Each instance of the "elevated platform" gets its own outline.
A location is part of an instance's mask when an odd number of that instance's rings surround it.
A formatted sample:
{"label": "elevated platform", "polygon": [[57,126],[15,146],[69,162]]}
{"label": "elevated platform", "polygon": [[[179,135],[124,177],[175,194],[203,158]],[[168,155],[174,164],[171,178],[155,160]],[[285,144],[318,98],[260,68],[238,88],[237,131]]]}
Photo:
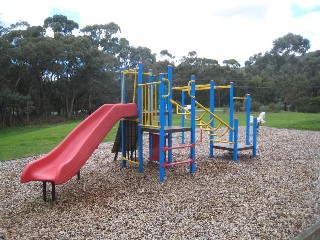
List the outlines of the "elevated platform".
{"label": "elevated platform", "polygon": [[[165,126],[164,129],[165,133],[171,133],[182,132],[191,131],[191,127],[172,126]],[[151,133],[159,133],[160,129],[158,128],[147,127],[143,127],[142,130],[143,131]]]}
{"label": "elevated platform", "polygon": [[[234,147],[234,144],[224,143],[214,143],[214,148],[216,149],[220,149],[224,150],[233,151]],[[253,145],[239,144],[238,142],[238,151],[246,150],[250,150],[253,149]]]}

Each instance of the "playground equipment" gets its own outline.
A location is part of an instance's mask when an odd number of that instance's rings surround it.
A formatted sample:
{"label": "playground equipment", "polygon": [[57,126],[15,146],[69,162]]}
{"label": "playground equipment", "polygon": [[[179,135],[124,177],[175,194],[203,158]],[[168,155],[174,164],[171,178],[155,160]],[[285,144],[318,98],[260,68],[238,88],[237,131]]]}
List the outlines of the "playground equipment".
{"label": "playground equipment", "polygon": [[[151,70],[144,74],[141,62],[136,69],[124,70],[121,73],[121,95],[122,103],[126,103],[127,75],[133,75],[134,79],[133,90],[133,101],[135,101],[137,92],[138,120],[138,127],[137,131],[138,145],[138,159],[129,157],[126,150],[125,138],[122,138],[122,166],[125,167],[128,162],[138,165],[139,172],[143,172],[144,168],[143,147],[143,132],[148,133],[149,137],[149,160],[159,163],[159,178],[162,183],[165,177],[165,169],[170,168],[176,165],[185,164],[190,164],[190,173],[195,173],[195,167],[195,100],[191,101],[190,123],[190,127],[180,126],[174,126],[172,116],[172,104],[176,104],[172,99],[172,67],[168,65],[168,72],[159,74],[158,76],[154,76]],[[190,144],[185,144],[173,147],[172,134],[180,132],[190,132]],[[173,150],[184,148],[190,149],[190,153],[185,160],[173,161]],[[126,126],[122,120],[121,124],[122,132],[125,132]],[[193,80],[191,93],[194,94],[195,81]]]}
{"label": "playground equipment", "polygon": [[[134,86],[133,95],[137,92],[138,120],[138,159],[131,159],[127,157],[125,148],[122,149],[123,161],[123,168],[128,161],[139,165],[139,172],[143,172],[144,168],[143,155],[143,132],[149,133],[149,160],[159,163],[159,178],[162,183],[165,178],[165,169],[182,164],[189,164],[190,173],[195,173],[196,151],[196,127],[199,127],[210,135],[209,153],[212,158],[214,148],[227,150],[233,152],[233,161],[237,163],[238,157],[238,151],[247,150],[252,150],[252,156],[256,157],[257,133],[257,119],[253,118],[253,125],[252,140],[250,140],[250,95],[248,94],[244,97],[234,97],[234,83],[226,86],[215,86],[214,81],[204,85],[197,85],[195,76],[192,76],[187,86],[177,87],[172,87],[172,67],[168,66],[167,73],[161,73],[157,76],[153,75],[152,71],[144,73],[142,64],[140,63],[137,68],[123,71],[121,75],[122,87],[122,100],[125,101],[126,75],[134,75]],[[227,123],[214,113],[214,92],[218,89],[228,89],[230,94],[230,108],[229,123]],[[234,100],[246,100],[246,140],[244,144],[238,142],[238,119],[234,119]],[[210,90],[210,106],[208,109],[196,100],[196,91]],[[173,158],[173,150],[184,148],[190,149],[189,155],[183,160],[178,160]],[[173,146],[173,134],[181,132],[181,145]],[[181,116],[181,125],[173,125],[173,112],[174,108],[176,114]],[[181,91],[181,102],[179,103],[173,100],[173,91]],[[185,144],[185,133],[190,133],[190,142]],[[185,99],[187,93],[190,99],[190,103],[186,104]],[[196,114],[196,108],[202,112],[198,117]],[[228,136],[227,140],[221,138]],[[186,121],[190,121],[187,126]],[[125,125],[121,126],[125,129]]]}
{"label": "playground equipment", "polygon": [[[149,148],[149,160],[158,163],[160,183],[165,180],[165,170],[174,166],[184,164],[189,164],[190,173],[196,173],[196,126],[210,134],[209,153],[212,158],[214,148],[233,151],[233,161],[238,161],[238,151],[252,149],[252,155],[256,157],[257,129],[257,119],[253,117],[252,145],[250,141],[250,94],[243,98],[233,97],[234,84],[223,86],[215,86],[214,81],[204,85],[196,85],[196,79],[193,75],[187,86],[179,87],[172,87],[172,67],[168,66],[167,73],[161,73],[155,76],[151,70],[143,73],[143,67],[140,62],[137,68],[126,70],[121,70],[120,82],[121,86],[121,104],[105,104],[97,110],[74,129],[58,146],[45,156],[28,164],[21,174],[21,182],[38,181],[43,181],[43,197],[46,202],[46,183],[51,181],[52,189],[52,200],[55,201],[55,185],[64,183],[76,175],[80,178],[80,170],[95,149],[115,124],[120,120],[120,130],[112,150],[117,154],[120,148],[122,153],[122,167],[126,167],[127,163],[138,165],[139,172],[143,172],[144,168],[144,133],[148,134]],[[214,113],[214,89],[229,89],[230,95],[230,113],[228,124]],[[246,100],[246,144],[238,144],[238,119],[234,119],[233,102],[237,100]],[[210,108],[206,107],[196,100],[196,91],[210,90]],[[173,150],[189,149],[189,154],[182,160],[173,158]],[[132,90],[132,103],[127,103],[128,76],[133,79]],[[173,125],[173,108],[177,114],[181,116],[181,125]],[[173,135],[177,133],[182,135],[182,141],[180,145],[173,145]],[[181,91],[181,103],[174,101],[172,95],[173,91]],[[185,144],[185,133],[190,133],[190,143]],[[186,92],[190,99],[190,103],[185,105],[185,97]],[[196,116],[196,107],[201,111],[201,115]],[[227,139],[220,139],[227,136]]]}
{"label": "playground equipment", "polygon": [[[213,80],[210,84],[198,85],[195,86],[196,91],[210,90],[210,107],[207,108],[197,101],[195,102],[198,109],[202,110],[203,113],[199,116],[196,116],[197,126],[199,127],[210,135],[210,157],[213,157],[214,148],[226,150],[233,152],[233,161],[237,163],[238,157],[238,151],[247,150],[252,149],[252,156],[256,157],[257,133],[257,119],[253,117],[253,124],[252,141],[250,141],[250,107],[251,99],[249,93],[244,97],[234,97],[234,85],[231,81],[230,85],[224,86],[216,86]],[[227,123],[214,113],[215,112],[214,101],[214,92],[219,89],[229,89],[229,123]],[[238,142],[238,119],[234,118],[234,100],[245,100],[246,104],[246,126],[245,130],[246,134],[246,138],[244,144]],[[185,92],[189,92],[189,86],[185,86],[183,87],[176,87],[172,89],[182,91],[181,96],[181,102],[183,106],[185,103]],[[180,113],[177,109],[177,114],[188,115],[188,109],[179,107],[184,112]],[[185,116],[184,115],[181,120],[183,126]],[[182,144],[184,141],[184,136],[182,133]],[[189,94],[191,99],[196,97]],[[215,121],[219,123],[215,126]],[[210,118],[206,121],[205,117]],[[226,138],[228,134],[228,138]]]}
{"label": "playground equipment", "polygon": [[[265,112],[261,112],[258,118],[257,117],[258,128],[261,124],[265,123],[265,117],[266,113]],[[254,123],[253,122],[254,117],[252,116],[250,116],[250,123]]]}
{"label": "playground equipment", "polygon": [[81,168],[114,125],[122,118],[137,117],[137,109],[136,105],[131,103],[132,104],[106,104],[102,106],[87,118],[74,129],[59,145],[46,155],[28,164],[23,171],[21,177],[21,183],[32,181],[43,181],[43,198],[46,202],[46,183],[51,181],[52,189],[52,201],[55,201],[55,185],[64,183],[66,182],[76,175],[80,178],[80,170]]}

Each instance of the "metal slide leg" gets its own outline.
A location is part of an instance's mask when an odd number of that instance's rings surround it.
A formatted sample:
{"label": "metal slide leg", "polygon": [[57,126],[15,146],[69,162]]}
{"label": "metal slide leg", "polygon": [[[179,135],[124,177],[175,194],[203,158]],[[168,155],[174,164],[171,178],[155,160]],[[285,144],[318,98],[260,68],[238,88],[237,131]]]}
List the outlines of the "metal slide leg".
{"label": "metal slide leg", "polygon": [[77,174],[77,180],[80,180],[80,169]]}
{"label": "metal slide leg", "polygon": [[47,200],[46,191],[46,183],[47,182],[43,181],[43,199],[46,203]]}
{"label": "metal slide leg", "polygon": [[55,193],[55,183],[53,182],[51,182],[52,188],[52,202],[54,202],[56,198]]}
{"label": "metal slide leg", "polygon": [[233,161],[236,163],[238,160],[238,119],[234,119],[234,138],[233,136],[234,140],[233,138],[234,143],[233,156]]}

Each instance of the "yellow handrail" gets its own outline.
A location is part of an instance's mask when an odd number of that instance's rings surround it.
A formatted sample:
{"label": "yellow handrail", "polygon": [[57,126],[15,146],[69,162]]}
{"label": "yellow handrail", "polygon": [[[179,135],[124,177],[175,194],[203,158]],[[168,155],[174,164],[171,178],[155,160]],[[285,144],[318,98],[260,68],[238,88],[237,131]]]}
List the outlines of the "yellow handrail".
{"label": "yellow handrail", "polygon": [[137,81],[137,74],[135,74],[134,77],[133,93],[133,103],[136,103],[136,95]]}
{"label": "yellow handrail", "polygon": [[207,112],[219,121],[230,130],[234,131],[233,130],[233,128],[222,119],[215,114],[211,112],[208,108],[204,107],[203,105],[196,101],[196,105],[200,107],[205,111]]}
{"label": "yellow handrail", "polygon": [[234,100],[246,100],[246,97],[233,97]]}
{"label": "yellow handrail", "polygon": [[137,70],[139,69],[137,68],[133,68],[133,69],[124,70],[123,69],[122,74],[138,74]]}
{"label": "yellow handrail", "polygon": [[195,96],[191,95],[191,83],[195,82],[195,80],[190,80],[188,83],[188,93],[191,98],[195,98]]}
{"label": "yellow handrail", "polygon": [[[201,85],[196,85],[195,88],[197,91],[202,90],[209,90],[210,88],[210,84],[205,84]],[[189,91],[189,86],[175,86],[177,87],[173,87],[172,90],[176,90],[185,91],[183,92]],[[232,87],[229,85],[225,85],[227,86],[214,86],[214,89],[229,89]],[[189,82],[188,83],[189,85]]]}
{"label": "yellow handrail", "polygon": [[167,90],[167,94],[163,95],[162,94],[162,98],[166,98],[169,97],[171,89],[170,88],[170,80],[166,78],[162,78],[163,81],[168,83],[167,86],[168,84]]}
{"label": "yellow handrail", "polygon": [[[175,101],[171,99],[170,98],[170,102],[175,105],[176,105],[176,114],[181,115],[189,115],[192,113],[186,108],[185,108],[181,105]],[[184,111],[186,112],[179,112],[179,108],[180,109]]]}

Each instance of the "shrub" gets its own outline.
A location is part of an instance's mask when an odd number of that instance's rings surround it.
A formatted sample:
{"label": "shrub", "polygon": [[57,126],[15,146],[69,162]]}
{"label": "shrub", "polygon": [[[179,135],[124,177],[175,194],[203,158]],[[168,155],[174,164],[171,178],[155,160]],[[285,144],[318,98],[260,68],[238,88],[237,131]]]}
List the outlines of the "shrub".
{"label": "shrub", "polygon": [[257,101],[252,101],[251,106],[251,110],[255,112],[256,112],[260,111],[261,103]]}
{"label": "shrub", "polygon": [[240,111],[242,104],[241,103],[237,101],[238,102],[234,102],[234,111],[236,112],[240,112]]}
{"label": "shrub", "polygon": [[311,98],[308,104],[308,109],[309,107],[310,112],[315,113],[319,113],[320,111],[320,96],[312,98]]}
{"label": "shrub", "polygon": [[280,109],[278,105],[274,103],[271,103],[267,106],[267,110],[268,112],[272,112],[276,113],[280,111]]}
{"label": "shrub", "polygon": [[295,100],[292,104],[293,111],[294,110],[299,112],[303,112],[316,113],[320,112],[320,96],[312,98],[308,97],[302,97]]}

